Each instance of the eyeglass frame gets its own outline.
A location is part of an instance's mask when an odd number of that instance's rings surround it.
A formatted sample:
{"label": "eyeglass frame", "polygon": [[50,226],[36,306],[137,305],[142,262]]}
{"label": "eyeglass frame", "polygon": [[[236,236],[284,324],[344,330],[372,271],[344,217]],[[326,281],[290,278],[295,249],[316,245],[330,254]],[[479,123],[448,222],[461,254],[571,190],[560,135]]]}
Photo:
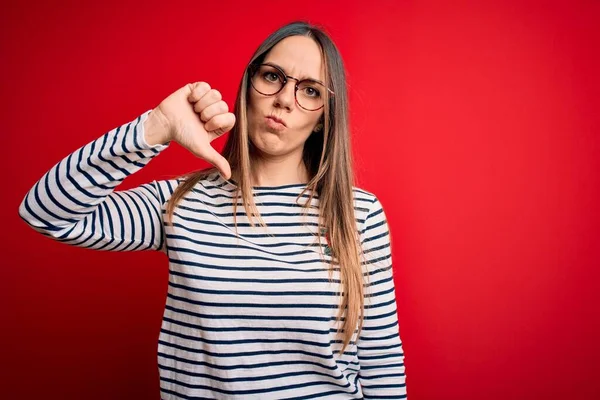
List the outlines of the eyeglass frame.
{"label": "eyeglass frame", "polygon": [[[299,88],[299,83],[306,81],[317,83],[321,85],[333,96],[335,95],[335,92],[326,86],[323,82],[310,78],[300,80],[297,78],[287,75],[284,70],[280,67],[272,63],[265,63],[257,64],[251,63],[248,67],[250,73],[249,78],[250,84],[254,90],[263,95],[268,96],[273,96],[281,92],[286,86],[290,79],[296,81],[294,88],[294,95],[295,103],[300,107],[305,110],[310,111],[318,111],[324,107],[324,101],[322,106],[316,109],[309,109],[301,105],[298,101],[297,96],[297,92]],[[257,90],[252,81],[254,75],[261,66],[268,66],[277,69],[282,75],[284,80],[282,84],[280,89],[274,93],[270,94],[266,94]]]}

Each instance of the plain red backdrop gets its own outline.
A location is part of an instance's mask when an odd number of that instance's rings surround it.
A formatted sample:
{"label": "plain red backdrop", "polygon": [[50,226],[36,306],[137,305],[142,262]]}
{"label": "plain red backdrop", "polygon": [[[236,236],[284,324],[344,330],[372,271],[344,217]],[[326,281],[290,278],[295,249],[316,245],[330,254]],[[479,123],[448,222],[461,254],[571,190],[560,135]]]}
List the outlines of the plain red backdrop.
{"label": "plain red backdrop", "polygon": [[[409,399],[600,399],[597,369],[599,346],[600,117],[599,1],[527,2],[410,2],[380,1],[228,2],[163,2],[147,1],[3,2],[0,17],[1,47],[2,187],[2,240],[1,397],[8,399],[158,399],[157,340],[167,285],[167,258],[157,253],[107,253],[67,247],[36,234],[19,219],[18,207],[27,190],[59,159],[114,127],[131,120],[189,81],[204,80],[220,90],[231,107],[246,63],[257,45],[279,25],[300,18],[324,25],[339,46],[347,66],[358,185],[376,194],[384,204],[391,226],[401,336],[405,345]],[[174,145],[142,171],[125,180],[122,189],[207,166]]]}

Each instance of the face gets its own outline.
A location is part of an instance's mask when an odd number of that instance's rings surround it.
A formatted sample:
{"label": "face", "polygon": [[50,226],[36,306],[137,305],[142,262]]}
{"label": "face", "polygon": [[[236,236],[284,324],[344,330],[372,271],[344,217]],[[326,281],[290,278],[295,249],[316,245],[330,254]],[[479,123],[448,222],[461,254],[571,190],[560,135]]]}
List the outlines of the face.
{"label": "face", "polygon": [[[252,86],[249,87],[248,108],[249,138],[262,156],[284,156],[295,155],[301,157],[304,143],[314,130],[324,112],[322,108],[316,111],[309,111],[304,109],[297,104],[294,95],[296,81],[289,78],[287,84],[278,94],[267,96],[257,92]],[[313,39],[302,36],[291,36],[282,40],[270,50],[263,62],[277,65],[289,76],[299,79],[313,79],[324,82],[321,52],[319,46]],[[279,118],[284,125],[275,122],[269,116]],[[314,91],[308,90],[308,95],[313,95]],[[268,78],[273,80],[275,75]],[[299,90],[298,97],[302,95]]]}

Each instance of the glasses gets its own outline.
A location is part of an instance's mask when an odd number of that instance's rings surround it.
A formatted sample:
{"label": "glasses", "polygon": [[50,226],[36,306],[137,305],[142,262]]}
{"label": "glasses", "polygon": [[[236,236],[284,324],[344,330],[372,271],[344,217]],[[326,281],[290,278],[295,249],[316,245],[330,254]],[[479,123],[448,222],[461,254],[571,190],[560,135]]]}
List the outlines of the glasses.
{"label": "glasses", "polygon": [[258,65],[254,64],[250,65],[250,81],[253,88],[259,93],[267,96],[271,96],[280,92],[285,86],[290,79],[296,81],[294,93],[296,103],[302,108],[309,111],[316,111],[323,108],[325,99],[327,92],[334,96],[334,92],[322,83],[313,79],[307,79],[299,80],[286,74],[280,67],[267,63]]}

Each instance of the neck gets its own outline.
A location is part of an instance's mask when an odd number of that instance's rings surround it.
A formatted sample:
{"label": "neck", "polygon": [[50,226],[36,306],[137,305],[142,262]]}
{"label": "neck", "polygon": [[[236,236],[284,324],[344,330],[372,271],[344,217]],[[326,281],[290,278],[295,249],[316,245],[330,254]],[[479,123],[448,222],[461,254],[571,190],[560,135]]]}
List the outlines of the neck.
{"label": "neck", "polygon": [[[275,157],[255,157],[251,158],[251,169],[250,174],[252,186],[279,186],[295,184],[306,184],[309,180],[309,175],[306,167],[300,157],[292,157],[288,156],[279,158]],[[239,178],[239,171],[234,172],[235,179]]]}

